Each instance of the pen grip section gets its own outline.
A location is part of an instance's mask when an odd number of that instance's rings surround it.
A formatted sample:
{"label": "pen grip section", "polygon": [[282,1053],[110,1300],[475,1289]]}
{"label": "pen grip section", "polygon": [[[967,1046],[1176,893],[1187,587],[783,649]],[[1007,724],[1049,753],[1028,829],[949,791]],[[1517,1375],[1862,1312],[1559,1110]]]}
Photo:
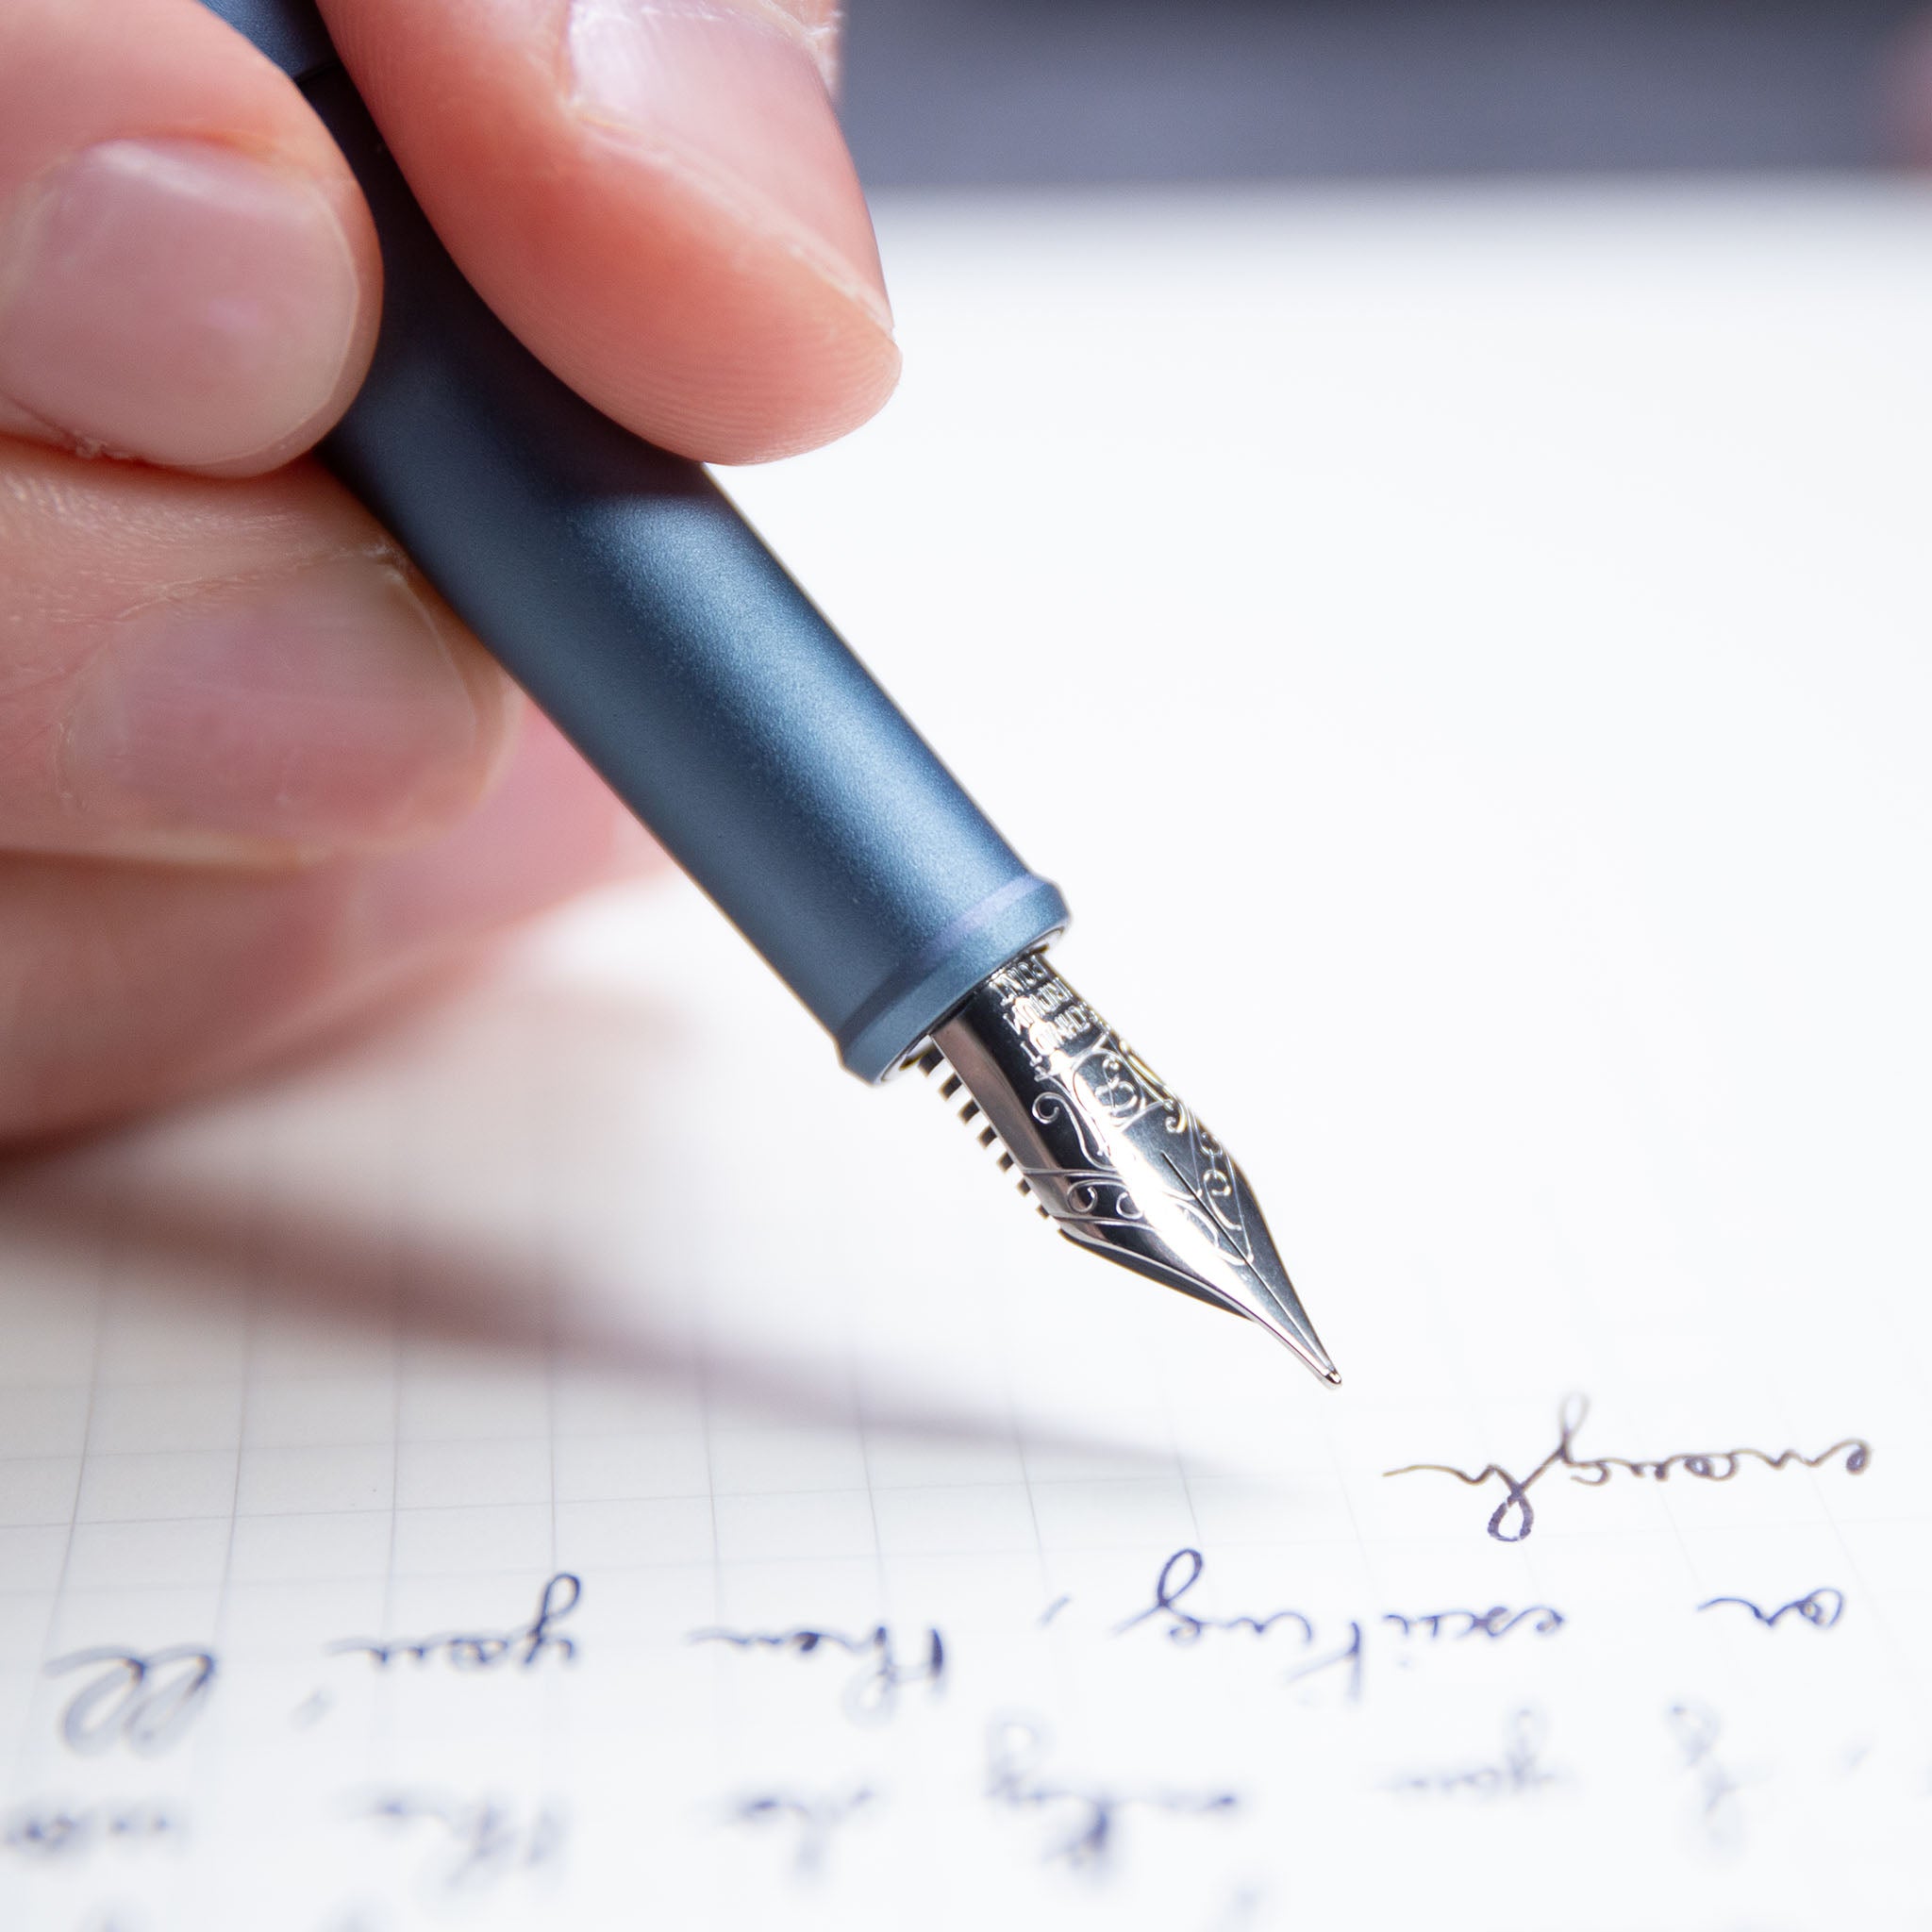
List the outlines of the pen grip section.
{"label": "pen grip section", "polygon": [[382,327],[369,380],[321,454],[396,536],[455,609],[833,1035],[850,1071],[878,1079],[990,974],[1067,923],[1058,891],[1030,873],[699,465],[648,445],[590,406],[524,348],[468,285],[421,212],[344,71],[314,74],[305,89],[356,171],[375,218],[386,276]]}

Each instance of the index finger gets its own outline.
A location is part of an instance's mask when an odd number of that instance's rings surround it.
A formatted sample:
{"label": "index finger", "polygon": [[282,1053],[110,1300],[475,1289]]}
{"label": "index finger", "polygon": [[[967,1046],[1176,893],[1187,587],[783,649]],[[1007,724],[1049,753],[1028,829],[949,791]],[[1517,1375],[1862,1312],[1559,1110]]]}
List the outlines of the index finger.
{"label": "index finger", "polygon": [[378,313],[379,266],[367,213],[344,161],[293,86],[197,0],[8,0],[0,8],[0,429],[169,465],[223,473],[265,471],[313,441],[340,412],[365,372]]}

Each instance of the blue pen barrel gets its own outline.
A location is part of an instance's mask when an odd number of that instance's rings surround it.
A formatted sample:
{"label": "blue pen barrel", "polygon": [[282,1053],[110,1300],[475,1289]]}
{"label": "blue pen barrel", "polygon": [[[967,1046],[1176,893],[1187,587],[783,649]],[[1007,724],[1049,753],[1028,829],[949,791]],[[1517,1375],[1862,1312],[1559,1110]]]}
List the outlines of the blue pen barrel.
{"label": "blue pen barrel", "polygon": [[358,174],[376,220],[386,277],[382,328],[369,380],[321,454],[400,541],[455,609],[833,1035],[849,1070],[876,1080],[991,972],[1067,922],[1058,889],[1030,873],[700,467],[643,443],[581,399],[522,347],[463,279],[415,203],[344,71],[330,65],[308,76],[306,91]]}

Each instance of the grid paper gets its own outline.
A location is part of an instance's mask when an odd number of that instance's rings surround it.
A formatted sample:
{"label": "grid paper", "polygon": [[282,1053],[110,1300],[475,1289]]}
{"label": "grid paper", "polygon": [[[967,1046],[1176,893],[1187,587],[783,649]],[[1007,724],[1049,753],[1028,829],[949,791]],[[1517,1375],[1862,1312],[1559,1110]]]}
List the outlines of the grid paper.
{"label": "grid paper", "polygon": [[[1324,1392],[1259,1335],[1053,1242],[917,1081],[864,1092],[709,908],[669,881],[611,895],[540,933],[466,995],[325,1066],[8,1174],[0,1189],[0,1924],[31,1932],[399,1932],[421,1925],[1027,1925],[1254,1932],[1306,1923],[1538,1929],[1932,1925],[1926,1258],[1928,672],[1919,553],[1932,213],[1915,195],[1778,192],[899,207],[883,225],[912,374],[893,411],[847,447],[731,486],[1038,864],[1076,895],[1064,968],[1224,1135],[1254,1179],[1346,1388]],[[1568,1430],[1569,1450],[1488,1533],[1507,1488],[1401,1465],[1530,1473]]]}

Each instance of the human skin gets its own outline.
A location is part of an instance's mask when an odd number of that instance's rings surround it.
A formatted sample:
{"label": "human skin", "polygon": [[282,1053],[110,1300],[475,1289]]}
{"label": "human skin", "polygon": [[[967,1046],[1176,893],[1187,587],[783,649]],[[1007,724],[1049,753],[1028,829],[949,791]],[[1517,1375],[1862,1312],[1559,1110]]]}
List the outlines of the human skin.
{"label": "human skin", "polygon": [[[369,216],[342,159],[293,86],[195,0],[8,0],[0,8],[0,1141],[18,1144],[109,1122],[250,1072],[446,971],[466,950],[586,887],[651,862],[651,848],[597,781],[519,697],[373,518],[306,454],[347,406],[368,364],[381,297]],[[834,0],[323,0],[335,40],[417,193],[465,272],[532,350],[600,408],[656,442],[704,460],[757,461],[822,444],[870,416],[891,391],[899,366],[870,220],[831,107]]]}

